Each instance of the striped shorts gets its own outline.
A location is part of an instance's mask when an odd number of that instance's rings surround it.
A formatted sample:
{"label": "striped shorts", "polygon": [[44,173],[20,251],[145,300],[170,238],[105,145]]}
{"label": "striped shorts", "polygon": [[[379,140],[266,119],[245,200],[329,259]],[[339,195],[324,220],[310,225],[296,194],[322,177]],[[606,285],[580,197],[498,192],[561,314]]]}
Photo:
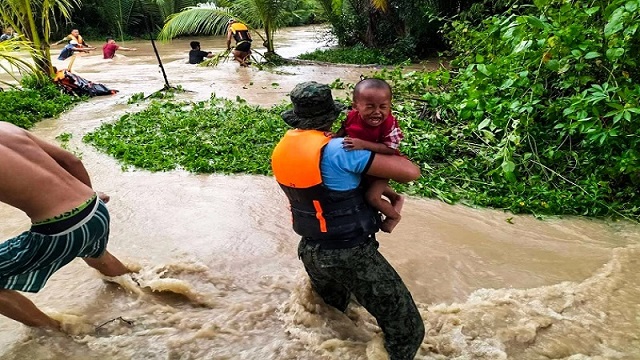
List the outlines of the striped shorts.
{"label": "striped shorts", "polygon": [[25,232],[0,244],[0,289],[8,289],[29,292],[38,292],[45,284],[52,274],[77,257],[99,257],[104,253],[108,241],[110,217],[107,209],[103,202],[98,199],[89,216],[65,231],[54,235],[45,235],[30,231]]}

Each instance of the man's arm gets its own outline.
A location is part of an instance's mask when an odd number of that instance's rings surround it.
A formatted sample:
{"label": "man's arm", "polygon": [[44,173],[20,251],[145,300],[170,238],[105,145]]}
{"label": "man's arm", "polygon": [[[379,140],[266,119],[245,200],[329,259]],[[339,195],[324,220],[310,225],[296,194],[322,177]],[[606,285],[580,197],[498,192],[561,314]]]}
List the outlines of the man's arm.
{"label": "man's arm", "polygon": [[90,48],[83,48],[75,47],[71,50],[75,52],[77,51],[80,52],[87,52],[87,53],[91,51],[92,49],[93,51],[93,48],[89,49]]}
{"label": "man's arm", "polygon": [[227,44],[227,49],[230,49],[231,47],[231,45],[232,31],[230,27],[227,33],[227,39],[226,46]]}
{"label": "man's arm", "polygon": [[29,132],[25,131],[28,137],[50,156],[62,167],[73,176],[89,187],[92,187],[90,177],[81,160],[71,153],[59,147],[42,140]]}
{"label": "man's arm", "polygon": [[52,44],[51,46],[55,46],[60,44],[61,43],[65,41],[68,41],[68,36],[65,36],[64,38]]}
{"label": "man's arm", "polygon": [[377,154],[372,154],[374,157],[369,167],[366,172],[366,174],[382,178],[391,179],[401,183],[409,182],[418,179],[420,176],[420,168],[414,164],[409,160],[401,156]]}

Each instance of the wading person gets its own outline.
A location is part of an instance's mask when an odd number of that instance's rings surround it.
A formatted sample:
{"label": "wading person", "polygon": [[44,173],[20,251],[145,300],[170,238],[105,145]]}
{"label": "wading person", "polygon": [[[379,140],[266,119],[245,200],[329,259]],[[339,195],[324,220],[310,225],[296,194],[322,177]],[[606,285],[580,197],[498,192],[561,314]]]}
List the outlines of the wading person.
{"label": "wading person", "polygon": [[198,64],[204,61],[205,58],[209,58],[213,57],[213,56],[212,52],[208,52],[202,51],[200,46],[200,42],[196,41],[191,41],[190,44],[191,49],[189,53],[189,64]]}
{"label": "wading person", "polygon": [[62,39],[53,44],[54,45],[58,45],[61,43],[65,42],[69,43],[73,41],[74,41],[80,46],[78,47],[88,48],[92,48],[89,44],[85,42],[78,29],[72,29],[71,33]]}
{"label": "wading person", "polygon": [[11,27],[7,27],[4,31],[2,35],[0,35],[0,42],[3,41],[9,40],[15,36]]}
{"label": "wading person", "polygon": [[118,50],[129,51],[135,51],[138,49],[134,48],[129,48],[118,45],[115,40],[111,37],[107,37],[105,45],[103,45],[103,58],[106,59],[113,59],[116,55],[116,51]]}
{"label": "wading person", "polygon": [[245,67],[251,63],[248,60],[251,53],[251,46],[252,38],[246,25],[240,22],[236,22],[234,19],[230,19],[229,22],[227,36],[227,49],[231,49],[231,40],[232,38],[237,42],[233,51],[234,59],[239,62],[240,66]]}
{"label": "wading person", "polygon": [[63,61],[72,56],[77,52],[85,52],[87,53],[91,50],[88,48],[84,48],[78,45],[76,41],[72,40],[69,44],[65,45],[65,46],[61,51],[57,59]]}
{"label": "wading person", "polygon": [[23,211],[30,217],[32,225],[29,230],[0,244],[0,314],[29,326],[56,329],[61,328],[59,323],[41,311],[28,299],[16,291],[38,292],[45,284],[51,275],[77,257],[81,257],[90,266],[109,277],[119,276],[130,272],[121,262],[106,250],[109,232],[109,214],[104,204],[109,198],[92,190],[90,178],[81,161],[71,153],[38,138],[26,131],[6,122],[0,122],[0,201]]}
{"label": "wading person", "polygon": [[368,150],[347,150],[343,148],[343,139],[327,137],[324,133],[330,130],[341,109],[333,100],[329,86],[314,82],[297,84],[290,95],[294,110],[284,112],[282,117],[295,130],[289,130],[275,148],[272,157],[272,166],[275,177],[289,200],[294,231],[302,236],[298,249],[298,254],[309,276],[313,288],[326,303],[344,312],[353,294],[359,303],[375,317],[384,334],[385,346],[392,360],[413,359],[424,337],[424,327],[422,319],[410,293],[397,273],[379,252],[375,234],[379,229],[380,217],[377,211],[367,204],[360,182],[364,174],[404,182],[412,181],[420,176],[420,170],[405,157],[372,153]]}

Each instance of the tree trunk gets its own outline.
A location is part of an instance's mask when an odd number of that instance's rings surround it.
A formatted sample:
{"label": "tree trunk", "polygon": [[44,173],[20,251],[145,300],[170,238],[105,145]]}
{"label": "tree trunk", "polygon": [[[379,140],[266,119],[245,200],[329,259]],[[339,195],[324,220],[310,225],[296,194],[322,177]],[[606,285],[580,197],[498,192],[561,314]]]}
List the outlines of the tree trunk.
{"label": "tree trunk", "polygon": [[265,40],[266,44],[267,52],[270,53],[274,53],[275,51],[274,52],[273,36],[271,28],[270,29],[269,25],[265,25],[266,41]]}
{"label": "tree trunk", "polygon": [[53,75],[53,69],[50,57],[49,44],[41,40],[38,26],[36,24],[30,2],[25,2],[25,9],[29,27],[28,32],[26,35],[33,44],[34,49],[36,49],[32,57],[37,68],[44,75]]}
{"label": "tree trunk", "polygon": [[376,47],[376,32],[377,10],[370,6],[369,5],[368,14],[368,18],[369,16],[365,37],[365,44],[369,47]]}

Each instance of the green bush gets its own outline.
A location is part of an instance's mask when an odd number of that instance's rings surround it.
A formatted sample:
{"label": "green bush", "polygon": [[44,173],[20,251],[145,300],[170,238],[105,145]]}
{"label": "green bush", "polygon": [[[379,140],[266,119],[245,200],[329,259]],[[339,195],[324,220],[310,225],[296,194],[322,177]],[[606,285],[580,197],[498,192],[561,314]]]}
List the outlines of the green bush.
{"label": "green bush", "polygon": [[454,70],[431,73],[388,73],[379,75],[393,78],[397,98],[420,97],[405,103],[402,115],[408,124],[410,145],[406,152],[413,158],[423,162],[427,181],[417,185],[416,192],[450,201],[466,200],[479,205],[505,208],[515,212],[528,212],[548,214],[621,215],[638,219],[640,214],[640,197],[637,190],[640,185],[640,75],[637,55],[640,48],[640,1],[615,0],[606,2],[578,1],[571,2],[536,0],[537,10],[525,15],[506,15],[489,18],[478,28],[466,22],[455,23],[451,35],[453,47],[460,55],[453,63]]}
{"label": "green bush", "polygon": [[402,52],[398,53],[393,53],[389,56],[385,55],[382,51],[365,47],[361,45],[345,48],[337,48],[321,50],[316,50],[309,53],[301,54],[298,58],[305,60],[311,60],[334,63],[345,64],[352,64],[365,65],[369,64],[392,65],[410,61],[410,59],[401,57]]}
{"label": "green bush", "polygon": [[27,77],[22,80],[23,90],[11,90],[0,92],[0,119],[9,122],[26,129],[30,128],[37,122],[45,118],[55,117],[70,107],[71,107],[75,100],[71,96],[61,93],[57,86],[50,81],[43,82],[34,77]]}

